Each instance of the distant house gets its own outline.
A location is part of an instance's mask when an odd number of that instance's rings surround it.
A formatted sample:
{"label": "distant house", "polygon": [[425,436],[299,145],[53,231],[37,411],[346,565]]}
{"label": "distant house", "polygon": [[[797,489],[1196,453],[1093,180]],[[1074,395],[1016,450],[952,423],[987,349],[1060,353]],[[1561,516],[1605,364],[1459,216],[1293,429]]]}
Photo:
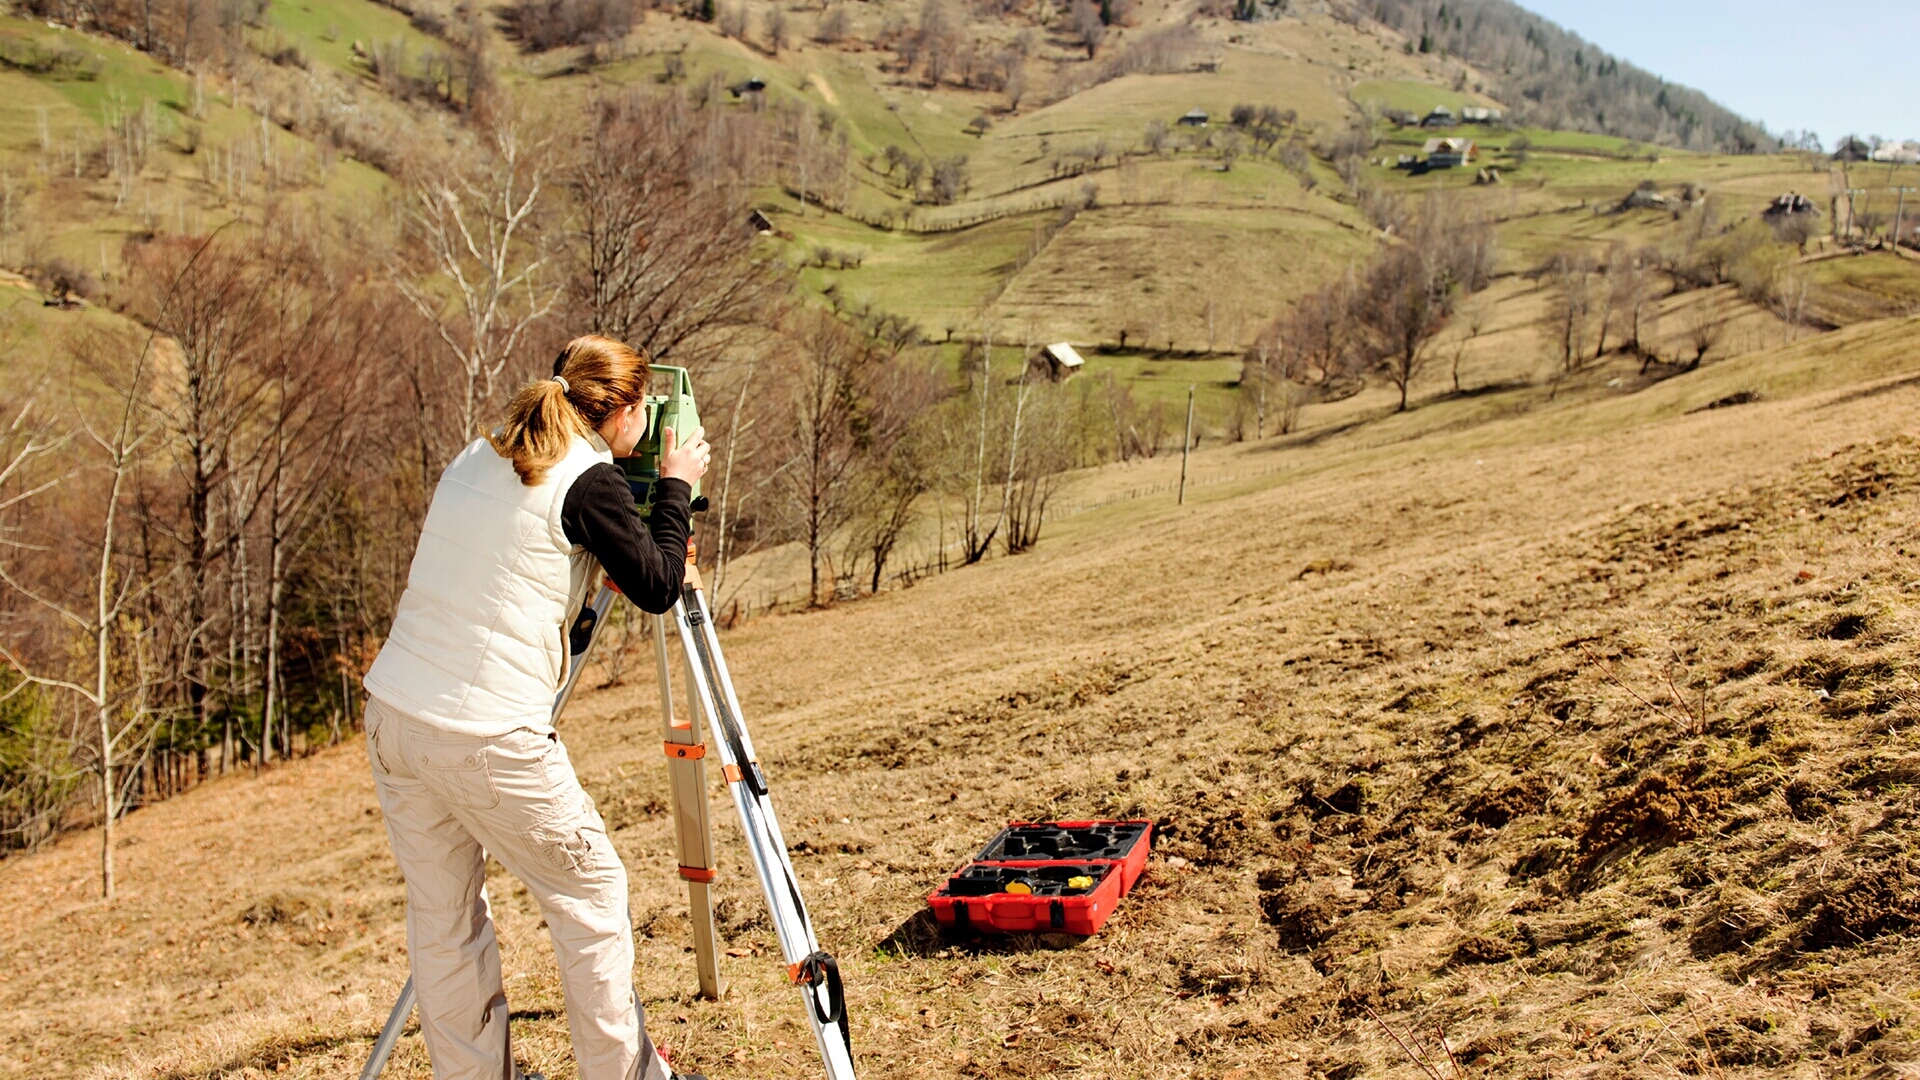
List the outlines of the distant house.
{"label": "distant house", "polygon": [[751,77],[746,80],[730,87],[729,92],[735,98],[739,98],[745,94],[764,92],[767,85],[764,80],[758,77]]}
{"label": "distant house", "polygon": [[1832,155],[1832,160],[1844,162],[1864,162],[1872,159],[1873,150],[1866,142],[1854,136],[1847,136]]}
{"label": "distant house", "polygon": [[1209,114],[1201,109],[1195,107],[1180,117],[1177,121],[1178,125],[1194,127],[1206,127],[1209,123]]}
{"label": "distant house", "polygon": [[1871,159],[1876,162],[1907,164],[1920,163],[1920,142],[1909,141],[1897,142],[1884,142],[1872,150]]}
{"label": "distant house", "polygon": [[1421,122],[1423,127],[1452,127],[1457,125],[1458,121],[1456,114],[1443,105],[1434,107]]}
{"label": "distant house", "polygon": [[1646,181],[1626,195],[1618,206],[1617,210],[1624,211],[1638,209],[1669,209],[1674,206],[1674,200],[1665,194],[1661,193],[1652,181]]}
{"label": "distant house", "polygon": [[771,235],[776,231],[772,222],[764,213],[757,208],[749,209],[746,222],[749,231],[756,235]]}
{"label": "distant house", "polygon": [[1084,361],[1077,352],[1069,343],[1061,342],[1045,346],[1034,360],[1034,366],[1042,368],[1051,380],[1057,382],[1064,381],[1083,368]]}
{"label": "distant house", "polygon": [[1465,106],[1461,111],[1461,119],[1468,123],[1499,123],[1503,118],[1503,110],[1477,106]]}
{"label": "distant house", "polygon": [[1454,168],[1470,163],[1476,150],[1475,140],[1462,138],[1434,138],[1426,141],[1423,150],[1427,157],[1426,163],[1429,168]]}
{"label": "distant house", "polygon": [[1763,218],[1772,221],[1777,221],[1796,215],[1820,215],[1820,210],[1812,199],[1795,192],[1789,192],[1776,197],[1763,212]]}
{"label": "distant house", "polygon": [[1408,110],[1389,108],[1382,111],[1382,117],[1400,127],[1415,126],[1419,123],[1421,118],[1415,113]]}

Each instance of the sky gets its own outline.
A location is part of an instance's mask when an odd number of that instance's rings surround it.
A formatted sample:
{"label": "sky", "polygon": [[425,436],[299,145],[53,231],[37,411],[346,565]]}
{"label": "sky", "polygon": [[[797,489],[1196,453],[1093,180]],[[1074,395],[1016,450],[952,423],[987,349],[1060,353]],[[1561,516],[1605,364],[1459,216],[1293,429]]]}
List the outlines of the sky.
{"label": "sky", "polygon": [[1813,130],[1829,149],[1848,133],[1893,139],[1920,138],[1920,66],[1911,59],[1920,42],[1920,0],[1613,0],[1517,0],[1521,5],[1578,34],[1616,56],[1671,81],[1695,87],[1742,116],[1764,123],[1772,132]]}

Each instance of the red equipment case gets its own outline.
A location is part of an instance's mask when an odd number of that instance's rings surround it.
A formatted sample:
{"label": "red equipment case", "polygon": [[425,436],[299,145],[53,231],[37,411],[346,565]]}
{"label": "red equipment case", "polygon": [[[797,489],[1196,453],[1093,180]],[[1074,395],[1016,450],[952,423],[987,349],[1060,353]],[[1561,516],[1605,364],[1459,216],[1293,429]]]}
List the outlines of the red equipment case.
{"label": "red equipment case", "polygon": [[[990,932],[1056,932],[1086,936],[1097,932],[1144,872],[1151,845],[1150,821],[1013,822],[927,898],[940,926]],[[1075,886],[1076,878],[1091,878],[1091,884]]]}

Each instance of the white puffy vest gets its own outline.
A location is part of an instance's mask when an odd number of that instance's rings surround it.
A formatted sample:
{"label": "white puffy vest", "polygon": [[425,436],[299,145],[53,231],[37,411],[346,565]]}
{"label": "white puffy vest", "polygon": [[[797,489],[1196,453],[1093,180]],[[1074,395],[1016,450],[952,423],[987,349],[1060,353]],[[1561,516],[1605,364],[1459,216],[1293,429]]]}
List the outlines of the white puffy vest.
{"label": "white puffy vest", "polygon": [[521,727],[548,728],[553,699],[567,672],[566,628],[599,578],[597,562],[563,535],[562,513],[565,496],[577,477],[592,465],[613,460],[605,443],[596,436],[576,437],[567,453],[537,485],[523,485],[508,459],[498,455],[484,438],[474,441],[447,467],[437,485],[390,633],[363,682],[368,692],[404,712],[449,731],[489,738]]}

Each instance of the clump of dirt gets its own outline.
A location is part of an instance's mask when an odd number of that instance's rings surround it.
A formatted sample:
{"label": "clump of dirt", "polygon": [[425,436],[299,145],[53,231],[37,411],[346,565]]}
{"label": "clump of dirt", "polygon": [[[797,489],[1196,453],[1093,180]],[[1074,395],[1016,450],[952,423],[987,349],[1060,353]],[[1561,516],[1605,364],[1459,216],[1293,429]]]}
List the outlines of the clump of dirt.
{"label": "clump of dirt", "polygon": [[1715,888],[1713,898],[1701,907],[1693,920],[1688,939],[1689,950],[1695,958],[1704,959],[1747,948],[1764,939],[1780,926],[1782,921],[1778,911],[1760,895],[1735,885],[1723,884]]}
{"label": "clump of dirt", "polygon": [[293,891],[275,891],[257,898],[240,913],[240,921],[251,926],[307,926],[324,920],[328,914],[324,900],[309,893]]}
{"label": "clump of dirt", "polygon": [[1280,946],[1291,952],[1311,951],[1326,942],[1344,918],[1365,906],[1372,896],[1369,892],[1355,888],[1352,876],[1296,876],[1293,872],[1261,875],[1259,904],[1264,920],[1276,929]]}
{"label": "clump of dirt", "polygon": [[1298,803],[1316,820],[1334,817],[1358,818],[1369,809],[1371,802],[1370,793],[1371,783],[1366,776],[1356,776],[1323,793],[1310,786],[1304,790]]}
{"label": "clump of dirt", "polygon": [[1781,792],[1795,820],[1806,822],[1818,820],[1832,811],[1835,806],[1828,791],[1811,783],[1803,778],[1792,780]]}
{"label": "clump of dirt", "polygon": [[1177,964],[1177,984],[1184,993],[1202,995],[1227,995],[1246,992],[1263,983],[1268,976],[1259,952],[1238,946],[1231,939],[1216,942],[1207,949],[1180,959]]}
{"label": "clump of dirt", "polygon": [[1579,842],[1580,861],[1575,871],[1578,877],[1587,877],[1611,856],[1626,846],[1662,847],[1696,835],[1711,822],[1729,799],[1723,770],[1692,761],[1680,771],[1645,776],[1631,791],[1607,801],[1589,820]]}
{"label": "clump of dirt", "polygon": [[1542,811],[1552,790],[1543,778],[1533,775],[1498,790],[1477,795],[1467,804],[1464,815],[1466,819],[1489,829],[1501,829],[1516,818]]}
{"label": "clump of dirt", "polygon": [[1500,938],[1487,935],[1472,935],[1462,939],[1454,948],[1447,963],[1451,966],[1500,963],[1513,959],[1520,951],[1513,942]]}
{"label": "clump of dirt", "polygon": [[1802,948],[1825,949],[1863,944],[1886,935],[1900,933],[1920,924],[1920,867],[1912,858],[1900,857],[1868,872],[1813,888],[1805,899],[1808,910],[1798,936]]}

